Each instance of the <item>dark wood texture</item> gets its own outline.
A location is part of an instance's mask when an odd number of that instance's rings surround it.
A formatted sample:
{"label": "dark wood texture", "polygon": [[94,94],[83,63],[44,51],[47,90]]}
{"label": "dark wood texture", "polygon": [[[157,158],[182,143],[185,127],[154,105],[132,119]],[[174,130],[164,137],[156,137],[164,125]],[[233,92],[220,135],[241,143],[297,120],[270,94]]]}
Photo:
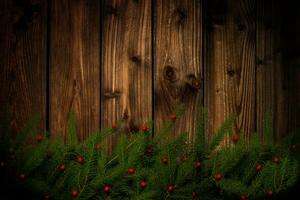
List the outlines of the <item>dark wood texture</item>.
{"label": "dark wood texture", "polygon": [[[155,134],[161,125],[163,120],[176,110],[177,105],[184,104],[184,114],[176,121],[173,136],[187,131],[192,139],[195,132],[198,108],[205,107],[208,112],[208,122],[205,127],[208,140],[230,113],[237,113],[237,118],[234,129],[245,132],[247,139],[252,132],[258,132],[262,139],[263,133],[263,124],[266,112],[271,112],[274,132],[278,139],[298,127],[300,123],[300,36],[300,13],[296,3],[274,0],[155,0],[13,0],[0,0],[0,115],[7,109],[13,113],[13,130],[17,132],[34,113],[39,113],[41,117],[40,128],[48,128],[52,133],[66,134],[68,114],[74,110],[78,122],[77,129],[80,140],[93,132],[117,122],[121,122],[122,128],[120,133],[134,133],[144,122],[154,119]],[[118,136],[108,139],[108,150],[111,151]]]}
{"label": "dark wood texture", "polygon": [[47,38],[47,2],[42,0],[26,0],[22,1],[12,0],[2,0],[0,3],[0,46],[1,50],[0,57],[0,115],[6,110],[11,111],[13,119],[12,123],[12,127],[14,131],[20,130],[24,124],[34,114],[40,114],[41,117],[40,128],[45,128],[46,118],[46,62],[47,48],[46,50]]}
{"label": "dark wood texture", "polygon": [[280,123],[282,128],[279,134],[280,136],[289,134],[290,132],[296,130],[294,129],[300,130],[300,47],[300,28],[299,24],[300,18],[299,6],[297,4],[298,2],[294,1],[287,3],[284,1],[280,1],[280,8],[282,12],[281,18],[282,22],[281,35],[280,42],[281,40],[282,62],[282,67],[278,73],[282,78],[282,87],[280,91],[284,91],[277,94],[276,98],[280,98],[283,107],[281,110],[285,111],[281,113],[279,112],[281,116],[279,119],[276,115],[276,124]]}
{"label": "dark wood texture", "polygon": [[77,117],[78,125],[78,134],[80,138],[100,129],[100,42],[100,8],[99,1],[89,0],[51,0],[50,41],[50,129],[54,132],[65,133],[67,124],[67,120],[69,112],[74,111]]}
{"label": "dark wood texture", "polygon": [[156,1],[155,8],[155,21],[154,25],[155,29],[154,35],[155,39],[154,52],[154,68],[155,72],[154,77],[154,83],[155,87],[154,92],[155,104],[154,108],[155,112],[155,130],[159,129],[163,119],[169,116],[169,114],[174,112],[178,104],[184,104],[185,111],[179,120],[176,121],[176,125],[173,133],[176,135],[182,132],[187,132],[191,137],[194,133],[197,116],[197,109],[203,105],[202,74],[203,65],[202,64],[202,51],[203,47],[202,40],[202,1],[193,0],[191,1],[184,0],[176,1],[167,0],[165,1]]}
{"label": "dark wood texture", "polygon": [[255,117],[256,113],[255,96],[255,85],[256,81],[255,76],[255,48],[256,44],[255,37],[255,19],[256,7],[255,0],[247,0],[243,1],[237,0],[213,0],[207,2],[207,8],[208,12],[206,16],[207,30],[206,38],[205,65],[205,106],[208,110],[208,122],[207,129],[209,136],[217,129],[230,113],[237,113],[236,130],[242,130],[248,136],[251,132],[255,131]]}
{"label": "dark wood texture", "polygon": [[[104,10],[102,48],[103,67],[102,68],[102,92],[101,96],[102,118],[102,127],[110,126],[118,121],[122,122],[123,128],[127,132],[133,132],[138,130],[139,126],[147,121],[152,119],[152,72],[151,49],[151,1],[114,0],[105,2]],[[117,136],[113,136],[108,140],[109,149],[111,149]]]}
{"label": "dark wood texture", "polygon": [[280,41],[281,15],[279,1],[275,0],[273,1],[257,1],[256,45],[256,97],[256,110],[257,114],[256,119],[257,133],[261,136],[263,136],[263,130],[266,113],[270,113],[274,124],[273,128],[277,136],[284,131],[284,121],[282,113],[285,113],[285,105],[283,97],[284,95],[283,86],[282,57]]}

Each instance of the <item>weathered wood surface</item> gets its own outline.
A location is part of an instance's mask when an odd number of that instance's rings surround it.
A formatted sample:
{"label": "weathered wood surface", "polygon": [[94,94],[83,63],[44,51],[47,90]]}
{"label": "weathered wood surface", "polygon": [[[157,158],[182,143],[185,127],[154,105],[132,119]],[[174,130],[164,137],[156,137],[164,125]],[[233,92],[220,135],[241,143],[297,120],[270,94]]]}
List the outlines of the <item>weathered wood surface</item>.
{"label": "weathered wood surface", "polygon": [[28,0],[24,1],[10,0],[2,0],[0,4],[0,47],[1,51],[0,56],[0,114],[7,110],[11,111],[13,120],[12,125],[13,131],[15,132],[21,129],[26,121],[34,114],[40,114],[41,117],[40,128],[46,128],[46,76],[47,50],[46,46],[47,42],[47,2],[40,0]]}
{"label": "weathered wood surface", "polygon": [[[237,114],[235,129],[245,132],[247,139],[252,132],[258,132],[262,138],[264,117],[267,110],[273,114],[274,130],[278,138],[299,126],[300,106],[300,52],[299,27],[300,16],[295,3],[286,3],[282,0],[267,1],[249,0],[166,0],[162,1],[138,0],[114,0],[110,1],[80,0],[23,0],[1,0],[0,5],[0,56],[0,115],[7,108],[13,112],[13,128],[16,132],[37,111],[41,116],[41,127],[46,127],[52,132],[65,134],[69,112],[74,111],[78,121],[78,134],[81,139],[95,131],[121,120],[124,132],[135,132],[145,121],[154,119],[155,132],[161,126],[162,120],[175,110],[177,103],[186,106],[183,115],[175,124],[174,135],[187,131],[192,139],[196,127],[197,109],[203,106],[208,110],[208,122],[206,126],[206,134],[209,139],[228,115],[233,112]],[[111,137],[108,142],[110,151],[118,137]]]}
{"label": "weathered wood surface", "polygon": [[[149,120],[152,120],[152,67],[151,50],[152,46],[151,31],[151,1],[112,0],[114,1],[106,1],[104,6],[102,48],[102,86],[101,103],[102,111],[101,115],[102,127],[112,126],[111,124],[121,121],[126,132],[133,132],[138,130],[139,126]],[[112,136],[108,142],[110,151],[117,136]]]}
{"label": "weathered wood surface", "polygon": [[280,42],[280,24],[281,26],[280,15],[281,15],[279,1],[275,0],[273,1],[257,1],[256,38],[256,103],[256,125],[257,133],[262,137],[263,135],[264,123],[267,112],[271,115],[271,119],[274,123],[273,129],[276,135],[283,131],[283,124],[284,120],[282,117],[282,113],[284,113],[283,94],[283,77],[281,59],[282,56]]}
{"label": "weathered wood surface", "polygon": [[71,0],[51,0],[50,29],[50,50],[49,55],[50,75],[50,128],[52,132],[66,133],[67,121],[69,112],[74,111],[76,115],[78,123],[77,128],[79,139],[95,131],[100,129],[100,42],[100,8],[99,1],[89,0],[79,0],[75,1]]}
{"label": "weathered wood surface", "polygon": [[203,51],[202,36],[203,32],[202,27],[202,1],[195,0],[189,1],[185,0],[175,1],[167,0],[165,1],[156,1],[154,10],[155,16],[154,26],[155,28],[154,35],[155,39],[154,52],[154,96],[155,100],[154,108],[155,130],[158,130],[161,125],[163,120],[176,110],[176,105],[180,104],[184,105],[185,110],[180,119],[176,121],[173,134],[177,135],[182,132],[188,132],[190,138],[195,131],[197,115],[197,111],[203,104],[203,84],[202,80],[203,76],[202,49]]}
{"label": "weathered wood surface", "polygon": [[256,113],[255,96],[255,48],[256,44],[255,37],[255,0],[248,0],[244,1],[234,0],[214,0],[212,1],[207,1],[207,25],[208,31],[205,38],[207,46],[205,69],[205,105],[208,109],[208,124],[207,129],[209,136],[217,129],[230,113],[237,113],[236,131],[241,130],[248,136],[251,132],[255,131],[255,117]]}

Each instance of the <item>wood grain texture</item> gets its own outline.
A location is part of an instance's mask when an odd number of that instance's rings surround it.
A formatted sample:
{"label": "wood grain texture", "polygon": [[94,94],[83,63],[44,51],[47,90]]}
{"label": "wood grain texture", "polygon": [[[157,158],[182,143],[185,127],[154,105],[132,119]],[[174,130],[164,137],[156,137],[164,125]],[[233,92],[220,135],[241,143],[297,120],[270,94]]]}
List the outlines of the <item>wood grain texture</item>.
{"label": "wood grain texture", "polygon": [[[279,122],[281,127],[278,127],[280,131],[279,134],[281,136],[289,134],[291,131],[300,130],[300,48],[299,50],[300,40],[299,36],[300,34],[300,26],[298,25],[300,20],[300,16],[299,7],[296,2],[291,2],[287,4],[286,2],[280,0],[280,8],[282,12],[281,19],[282,17],[282,25],[281,36],[280,40],[282,45],[282,60],[283,66],[280,72],[279,72],[282,78],[282,87],[279,91],[276,97],[283,100],[282,107],[279,111],[281,118],[276,121],[275,124]],[[285,112],[280,113],[281,109]]]}
{"label": "wood grain texture", "polygon": [[66,130],[68,114],[73,110],[76,115],[78,123],[78,135],[80,139],[89,134],[100,129],[100,104],[99,100],[100,96],[100,36],[99,32],[100,28],[100,8],[99,1],[89,0],[63,0],[51,0],[51,21],[50,30],[51,34],[50,49],[50,128],[52,132],[57,132],[65,134]]}
{"label": "wood grain texture", "polygon": [[155,88],[154,92],[155,103],[154,107],[155,115],[155,130],[158,130],[162,123],[163,119],[169,116],[174,111],[178,104],[182,104],[186,107],[184,113],[176,123],[173,134],[176,135],[182,132],[187,132],[191,138],[195,131],[197,116],[197,110],[203,105],[202,68],[202,50],[203,46],[202,41],[202,1],[193,0],[193,1],[182,0],[176,1],[167,0],[165,1],[156,1],[155,8],[155,30],[154,34],[155,39],[154,54],[155,69],[154,80]]}
{"label": "wood grain texture", "polygon": [[28,0],[24,1],[8,0],[2,0],[0,3],[0,46],[1,50],[0,65],[0,115],[5,110],[9,110],[12,114],[13,119],[12,124],[13,131],[16,132],[22,128],[27,121],[31,118],[33,114],[39,114],[41,118],[40,128],[45,128],[46,108],[46,61],[47,27],[46,23],[47,19],[47,2],[42,0]]}
{"label": "wood grain texture", "polygon": [[[101,96],[102,118],[102,127],[112,126],[110,125],[120,120],[123,124],[123,129],[129,132],[133,132],[137,130],[140,125],[145,122],[152,119],[152,81],[151,42],[151,1],[117,0],[105,1],[104,14],[102,48],[103,55],[102,72],[102,92]],[[111,151],[117,136],[114,136],[109,139],[108,145]]]}
{"label": "wood grain texture", "polygon": [[279,4],[279,0],[272,1],[258,1],[257,4],[256,37],[256,79],[256,129],[258,134],[262,137],[263,135],[263,129],[266,113],[270,113],[274,124],[272,128],[277,136],[285,130],[284,125],[285,121],[282,114],[285,113],[285,103],[283,87],[282,55],[281,50],[280,36],[281,20]]}
{"label": "wood grain texture", "polygon": [[237,118],[235,126],[237,130],[243,131],[247,138],[255,129],[256,110],[255,103],[255,85],[256,81],[255,74],[255,47],[256,43],[255,38],[255,21],[256,13],[255,0],[247,0],[243,1],[235,0],[213,0],[207,2],[206,26],[207,30],[206,40],[205,63],[205,106],[208,110],[208,116],[207,133],[209,137],[218,129],[223,121],[227,118],[230,113],[237,113]]}

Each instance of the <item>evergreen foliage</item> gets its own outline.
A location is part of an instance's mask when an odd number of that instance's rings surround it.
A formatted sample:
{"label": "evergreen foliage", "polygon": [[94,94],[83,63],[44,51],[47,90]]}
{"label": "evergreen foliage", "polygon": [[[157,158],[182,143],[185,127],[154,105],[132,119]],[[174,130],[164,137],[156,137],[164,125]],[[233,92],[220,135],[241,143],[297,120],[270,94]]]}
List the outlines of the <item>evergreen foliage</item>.
{"label": "evergreen foliage", "polygon": [[[296,147],[298,139],[296,134],[292,134],[280,143],[274,144],[273,139],[270,118],[266,117],[265,125],[264,142],[260,142],[257,135],[253,134],[250,142],[245,141],[241,133],[238,142],[229,141],[234,145],[224,145],[220,147],[220,142],[227,137],[233,138],[235,117],[234,115],[229,116],[216,133],[209,144],[205,138],[205,128],[206,112],[202,110],[199,114],[196,137],[191,141],[185,132],[175,138],[170,132],[174,127],[174,119],[166,119],[157,137],[152,138],[151,122],[147,123],[149,130],[127,135],[121,133],[119,124],[116,128],[108,128],[93,134],[82,142],[78,142],[76,131],[76,122],[75,115],[71,113],[69,118],[67,136],[56,135],[49,138],[45,131],[41,132],[37,130],[38,118],[34,117],[28,122],[16,138],[11,139],[10,120],[9,115],[5,116],[0,122],[0,158],[3,165],[1,170],[6,170],[19,180],[23,185],[43,196],[48,196],[52,199],[108,199],[134,199],[138,200],[159,199],[179,200],[184,199],[219,200],[226,199],[240,199],[243,194],[250,199],[265,199],[271,193],[275,196],[289,189],[299,180],[299,154]],[[105,139],[112,134],[120,134],[117,145],[109,156],[106,151]],[[42,140],[34,139],[42,136]]]}

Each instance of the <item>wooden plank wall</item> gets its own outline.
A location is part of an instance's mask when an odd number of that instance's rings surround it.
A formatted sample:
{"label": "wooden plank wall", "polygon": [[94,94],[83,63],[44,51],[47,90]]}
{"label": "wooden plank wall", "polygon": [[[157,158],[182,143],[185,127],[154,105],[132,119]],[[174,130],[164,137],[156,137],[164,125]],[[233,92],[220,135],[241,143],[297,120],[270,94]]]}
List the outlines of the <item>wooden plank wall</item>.
{"label": "wooden plank wall", "polygon": [[178,122],[176,122],[173,134],[177,135],[182,132],[188,132],[191,137],[195,130],[198,110],[203,104],[203,87],[201,87],[201,82],[203,77],[202,48],[203,50],[202,35],[203,32],[202,27],[202,1],[194,0],[190,1],[186,0],[174,1],[170,0],[166,1],[161,1],[157,0],[154,12],[155,16],[155,21],[154,25],[155,29],[154,35],[155,39],[154,52],[154,84],[155,104],[154,108],[155,118],[155,130],[159,129],[163,120],[172,113],[178,104],[184,104],[185,111]]}
{"label": "wooden plank wall", "polygon": [[[106,0],[104,7],[103,25],[102,48],[102,73],[101,116],[102,128],[109,126],[113,123],[121,122],[126,132],[133,132],[138,130],[139,126],[147,121],[152,119],[152,65],[151,50],[152,46],[151,31],[151,1],[134,1]],[[111,149],[117,136],[113,136],[108,140],[109,149]]]}
{"label": "wooden plank wall", "polygon": [[50,87],[50,111],[49,115],[50,125],[50,130],[56,133],[65,133],[67,123],[68,115],[71,111],[75,112],[78,123],[77,129],[79,134],[80,139],[89,134],[100,129],[100,60],[100,8],[99,1],[89,0],[79,0],[75,1],[71,0],[52,0],[50,6],[50,15],[49,26],[50,38],[49,67]]}
{"label": "wooden plank wall", "polygon": [[206,16],[207,27],[206,44],[208,49],[205,53],[205,106],[208,110],[208,121],[207,130],[210,136],[217,129],[230,113],[237,113],[236,131],[242,130],[247,136],[255,130],[255,76],[256,71],[255,58],[256,49],[255,38],[255,16],[256,0],[250,0],[240,1],[238,0],[213,0],[207,2],[208,12]]}
{"label": "wooden plank wall", "polygon": [[[42,126],[57,134],[65,134],[68,115],[70,111],[75,111],[78,122],[77,130],[80,140],[95,131],[120,121],[125,132],[135,132],[146,120],[154,120],[154,130],[158,130],[164,118],[174,111],[177,104],[185,104],[185,109],[182,118],[175,123],[174,136],[184,131],[189,133],[190,137],[194,136],[198,108],[204,106],[208,111],[208,121],[206,129],[208,139],[230,113],[235,112],[238,116],[234,129],[245,132],[247,138],[254,132],[258,132],[262,137],[264,116],[267,111],[273,114],[274,128],[276,136],[284,135],[299,124],[299,77],[299,60],[300,56],[298,35],[299,31],[294,25],[300,18],[296,11],[281,0],[268,1],[248,0],[167,0],[163,1],[137,0],[105,0],[101,1],[89,0],[23,0],[1,0],[0,5],[0,46],[1,50],[0,69],[0,114],[7,108],[13,112],[13,127],[16,132],[33,113],[40,112]],[[111,137],[108,142],[110,151],[116,141],[116,137]],[[294,14],[287,18],[289,11]]]}
{"label": "wooden plank wall", "polygon": [[280,49],[280,5],[278,0],[272,1],[259,1],[257,6],[256,41],[257,56],[256,61],[256,104],[257,102],[256,111],[256,121],[257,131],[262,138],[263,134],[263,122],[265,118],[266,111],[270,113],[274,122],[274,130],[276,135],[279,136],[284,129],[284,125],[281,123],[285,121],[282,117],[285,112],[283,99],[284,95],[283,86],[283,76],[281,60],[282,56]]}
{"label": "wooden plank wall", "polygon": [[38,113],[41,117],[40,128],[46,128],[46,112],[47,108],[46,103],[47,89],[46,91],[47,41],[47,2],[42,0],[26,1],[8,0],[0,1],[0,47],[1,51],[0,56],[0,114],[9,110],[12,114],[12,126],[13,130],[17,131],[21,129],[26,121],[31,117],[33,113]]}

